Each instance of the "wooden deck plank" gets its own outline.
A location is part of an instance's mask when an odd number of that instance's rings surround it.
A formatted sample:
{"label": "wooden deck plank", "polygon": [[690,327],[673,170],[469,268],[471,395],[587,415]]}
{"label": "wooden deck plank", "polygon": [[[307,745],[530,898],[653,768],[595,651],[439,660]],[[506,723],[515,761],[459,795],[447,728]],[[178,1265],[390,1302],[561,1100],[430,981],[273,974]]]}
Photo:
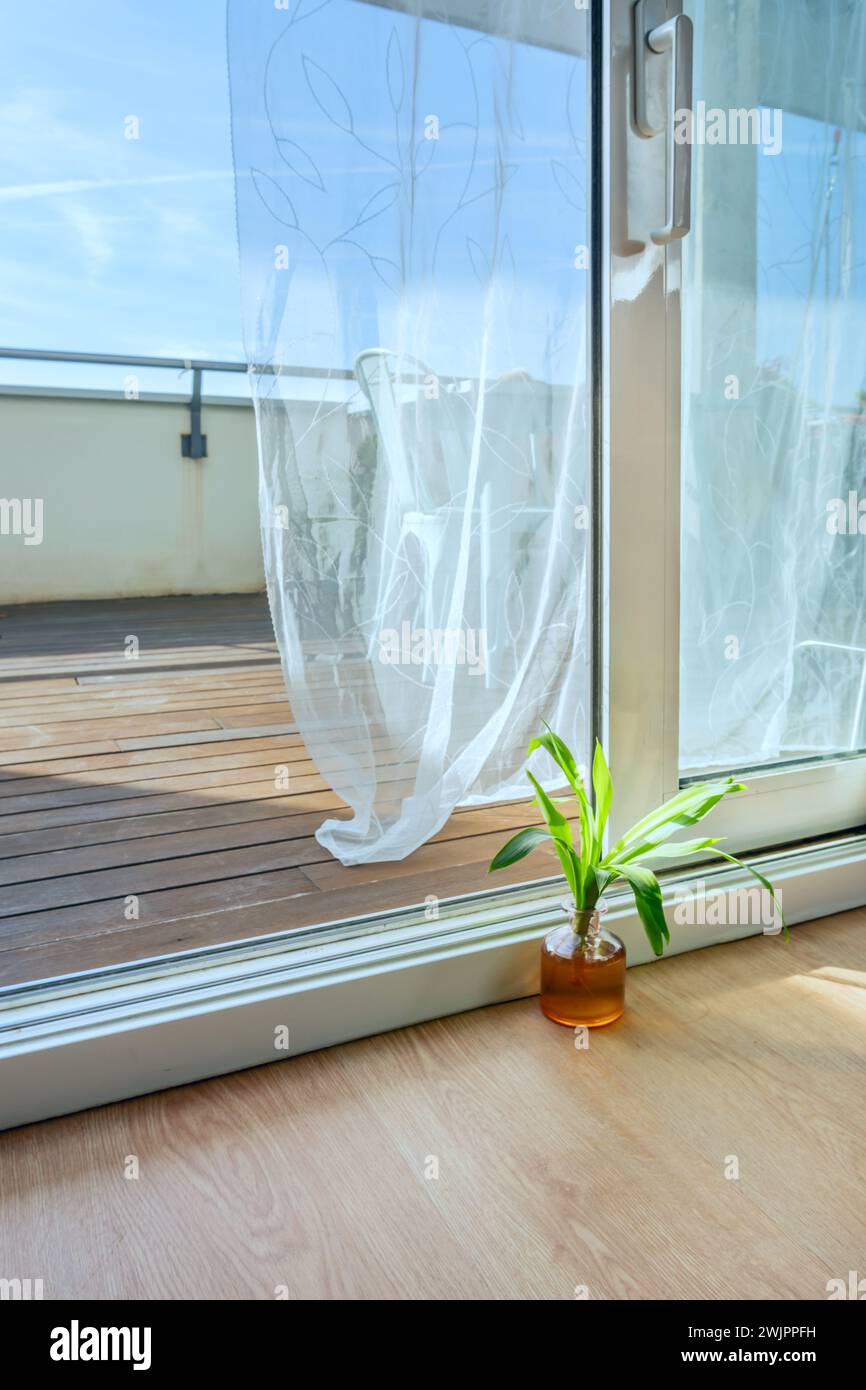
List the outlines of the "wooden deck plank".
{"label": "wooden deck plank", "polygon": [[118,751],[118,745],[114,740],[102,739],[67,745],[36,746],[27,748],[16,748],[0,751],[0,773],[10,766],[20,769],[29,764],[38,764],[48,758],[72,757],[86,755],[110,754]]}
{"label": "wooden deck plank", "polygon": [[[225,649],[217,648],[209,652],[197,651],[194,656],[168,652],[154,656],[145,656],[139,663],[142,668],[152,673],[168,672],[174,675],[185,669],[200,671],[208,668],[223,669],[227,660]],[[70,664],[68,660],[54,658],[43,661],[27,658],[14,662],[4,662],[4,673],[0,680],[7,683],[18,676],[37,675],[45,679],[64,674]],[[113,678],[124,674],[128,664],[121,658],[101,658],[74,662],[79,677],[105,675]],[[270,669],[275,665],[272,653],[266,651],[259,653],[246,653],[233,658],[231,664],[238,668]]]}
{"label": "wooden deck plank", "polygon": [[[0,833],[24,833],[33,830],[134,816],[146,817],[153,814],[248,801],[268,800],[286,794],[276,788],[272,780],[235,784],[226,793],[209,795],[191,792],[129,798],[122,801],[108,801],[80,806],[43,810],[0,819]],[[294,798],[300,810],[312,809],[327,812],[344,805],[339,797],[331,790]]]}
{"label": "wooden deck plank", "polygon": [[[40,788],[61,790],[73,776],[77,786],[98,785],[106,786],[161,776],[170,777],[192,773],[200,768],[203,773],[241,767],[256,767],[296,762],[307,758],[307,750],[297,734],[256,741],[230,743],[231,752],[221,750],[216,753],[207,745],[100,755],[94,758],[49,761],[39,766]],[[0,802],[5,797],[33,792],[33,775],[11,776],[5,768],[0,776]]]}
{"label": "wooden deck plank", "polygon": [[[38,772],[41,789],[48,789],[52,777],[63,779],[74,773],[78,785],[101,782],[105,785],[117,781],[135,780],[149,763],[153,769],[152,775],[170,776],[196,770],[199,766],[204,771],[233,767],[297,761],[308,756],[299,734],[292,724],[286,727],[295,731],[280,735],[265,735],[259,738],[234,739],[227,735],[221,741],[229,744],[229,750],[196,742],[167,743],[154,749],[148,741],[142,749],[120,750],[96,755],[53,757],[54,749],[47,749],[36,770],[28,763],[10,763],[0,768],[0,797],[34,791],[33,776]],[[391,750],[401,751],[399,741],[382,736],[354,739],[345,734],[338,734],[328,741],[335,759],[347,752],[358,753],[370,748],[382,753]]]}
{"label": "wooden deck plank", "polygon": [[27,725],[4,729],[0,734],[0,751],[56,745],[75,739],[114,739],[135,734],[136,738],[149,734],[155,735],[197,733],[219,729],[220,725],[216,719],[201,713],[187,717],[168,715],[148,715],[112,717],[101,719],[85,719],[75,723],[54,726]]}
{"label": "wooden deck plank", "polygon": [[248,739],[258,736],[265,738],[297,732],[297,726],[292,723],[273,723],[250,727],[239,727],[232,729],[221,727],[194,733],[189,739],[180,733],[147,737],[120,737],[116,740],[118,748],[124,751],[165,747],[184,747],[191,743],[206,743],[233,742],[237,739]]}
{"label": "wooden deck plank", "polygon": [[188,675],[151,671],[76,677],[58,681],[47,678],[30,682],[0,679],[0,708],[13,708],[37,699],[52,707],[67,703],[72,699],[84,705],[113,700],[119,693],[134,698],[145,698],[165,692],[181,694],[198,691],[285,690],[280,669],[271,667],[258,670],[245,668],[194,673]]}
{"label": "wooden deck plank", "polygon": [[116,690],[129,682],[131,688],[143,692],[156,687],[170,689],[231,687],[240,684],[252,686],[278,684],[282,687],[282,674],[279,664],[275,663],[270,667],[240,667],[232,665],[222,668],[188,669],[183,672],[157,672],[148,670],[114,674],[83,675],[76,678],[76,685],[83,693]]}
{"label": "wooden deck plank", "polygon": [[[42,908],[37,892],[27,892],[38,881],[40,890],[46,888],[49,879],[89,875],[82,880],[85,901],[96,901],[103,895],[97,872],[124,867],[137,871],[140,865],[183,859],[205,863],[204,856],[218,856],[221,864],[223,852],[246,847],[256,847],[299,840],[310,841],[321,822],[321,816],[308,813],[263,818],[239,823],[233,820],[218,826],[183,830],[173,828],[167,832],[106,843],[100,841],[75,848],[31,854],[0,860],[0,886],[14,886],[21,889],[24,903],[35,910]],[[298,859],[298,866],[324,854],[320,849],[318,854]],[[61,897],[60,902],[75,902],[77,897],[70,894]],[[18,910],[13,901],[11,915]],[[226,876],[220,867],[219,877]],[[0,917],[4,906],[0,901]]]}
{"label": "wooden deck plank", "polygon": [[205,883],[213,880],[239,877],[276,869],[299,868],[330,856],[313,837],[188,856],[180,860],[164,858],[154,863],[136,864],[119,869],[101,870],[94,868],[90,872],[7,886],[0,898],[0,918],[72,905],[89,904],[112,899],[122,904],[127,897],[169,888]]}
{"label": "wooden deck plank", "polygon": [[267,800],[254,800],[247,802],[218,802],[198,808],[171,811],[156,815],[120,817],[116,819],[92,821],[0,836],[0,865],[7,858],[22,855],[41,855],[92,844],[112,845],[125,840],[155,836],[171,836],[187,831],[289,815],[295,816],[316,815],[318,824],[322,819],[322,813],[297,809],[295,798],[283,795]]}
{"label": "wooden deck plank", "polygon": [[[191,823],[193,817],[202,817],[206,812],[180,812],[161,817],[136,817],[119,823],[126,828],[126,834],[102,838],[117,822],[94,823],[102,828],[96,839],[80,838],[78,846],[65,844],[59,849],[48,849],[37,835],[0,838],[0,842],[17,840],[28,852],[0,857],[0,885],[26,883],[66,874],[86,873],[93,869],[129,865],[275,841],[304,838],[313,835],[323,819],[319,813],[292,812],[293,797],[275,799],[281,804],[271,816],[267,814],[268,803],[253,803],[265,809],[265,814],[241,818],[223,809],[223,820],[207,825]],[[539,818],[528,814],[526,808],[507,804],[481,812],[469,810],[453,815],[430,844],[440,843],[496,830],[501,836]],[[41,833],[69,835],[70,826],[60,831]],[[83,832],[87,827],[79,826],[70,828]],[[209,808],[212,816],[220,808]]]}
{"label": "wooden deck plank", "polygon": [[[95,942],[88,962],[72,968],[93,968],[100,964],[101,937],[120,932],[123,938],[122,954],[114,960],[140,960],[154,953],[144,931],[156,925],[194,919],[185,929],[184,940],[193,940],[200,945],[215,945],[235,938],[224,934],[224,921],[236,932],[238,919],[225,916],[234,909],[247,909],[266,901],[278,899],[284,902],[278,930],[295,926],[294,916],[284,904],[300,893],[320,897],[301,869],[294,868],[214,880],[139,895],[139,920],[131,923],[124,918],[124,901],[116,899],[68,906],[51,911],[33,912],[2,920],[0,959],[0,983],[14,983],[23,978],[16,970],[22,949],[55,945],[79,935]],[[39,962],[30,950],[27,959],[32,978],[63,973],[53,967],[48,957]],[[196,929],[197,922],[207,923],[204,932]]]}
{"label": "wooden deck plank", "polygon": [[[145,697],[130,698],[124,691],[123,704],[125,716],[207,711],[214,717],[222,710],[240,712],[249,711],[260,712],[263,708],[277,705],[288,706],[285,690],[269,691],[211,692],[197,691],[185,696],[154,693]],[[113,717],[116,710],[117,694],[110,703],[103,696],[96,699],[78,698],[75,702],[51,705],[27,703],[16,709],[0,709],[0,730],[26,726],[52,727],[68,723],[80,723],[84,714],[92,722]],[[271,722],[276,716],[270,708],[268,712]]]}
{"label": "wooden deck plank", "polygon": [[[104,786],[98,784],[78,786],[72,780],[61,789],[4,798],[0,803],[0,831],[10,828],[5,819],[25,813],[83,808],[94,806],[131,799],[141,800],[149,795],[156,797],[167,793],[176,794],[187,791],[202,794],[209,791],[251,782],[270,783],[274,789],[275,776],[272,769],[268,778],[263,769],[242,767],[215,772],[155,778]],[[294,792],[326,790],[328,785],[320,775],[313,770],[312,762],[299,765],[308,771],[290,775]]]}
{"label": "wooden deck plank", "polygon": [[69,691],[76,691],[80,688],[77,680],[74,676],[51,679],[30,681],[21,679],[5,682],[0,673],[0,705],[11,699],[19,701],[31,700],[34,696],[47,697],[55,694],[62,699]]}

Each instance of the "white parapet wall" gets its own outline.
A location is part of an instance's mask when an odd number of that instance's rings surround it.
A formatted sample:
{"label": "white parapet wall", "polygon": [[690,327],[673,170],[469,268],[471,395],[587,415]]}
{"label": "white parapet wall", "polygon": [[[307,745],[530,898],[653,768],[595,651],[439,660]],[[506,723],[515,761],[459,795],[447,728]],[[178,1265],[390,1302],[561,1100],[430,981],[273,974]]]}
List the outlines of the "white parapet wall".
{"label": "white parapet wall", "polygon": [[[190,431],[190,409],[180,399],[158,397],[127,400],[120,396],[92,393],[9,392],[0,393],[0,601],[3,605],[69,599],[253,592],[264,587],[258,516],[257,459],[254,414],[248,403],[203,402],[202,428],[207,438],[207,457],[196,461],[181,456],[180,435]],[[41,512],[41,539],[36,543],[36,522]]]}

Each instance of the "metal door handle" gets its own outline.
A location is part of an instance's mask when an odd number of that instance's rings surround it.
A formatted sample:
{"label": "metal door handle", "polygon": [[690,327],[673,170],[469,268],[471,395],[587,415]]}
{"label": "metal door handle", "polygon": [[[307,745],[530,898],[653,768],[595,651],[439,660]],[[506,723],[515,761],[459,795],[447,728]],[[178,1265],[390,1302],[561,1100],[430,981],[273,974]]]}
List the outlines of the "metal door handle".
{"label": "metal door handle", "polygon": [[639,0],[635,10],[635,122],[640,133],[648,137],[660,134],[660,129],[652,124],[648,110],[646,68],[650,54],[663,55],[670,52],[670,69],[667,80],[667,117],[665,127],[668,142],[666,157],[666,223],[650,233],[653,243],[664,245],[685,236],[691,227],[691,133],[683,142],[676,139],[678,113],[692,108],[693,26],[690,18],[681,14],[657,24],[647,31],[644,27],[647,12],[644,0]]}

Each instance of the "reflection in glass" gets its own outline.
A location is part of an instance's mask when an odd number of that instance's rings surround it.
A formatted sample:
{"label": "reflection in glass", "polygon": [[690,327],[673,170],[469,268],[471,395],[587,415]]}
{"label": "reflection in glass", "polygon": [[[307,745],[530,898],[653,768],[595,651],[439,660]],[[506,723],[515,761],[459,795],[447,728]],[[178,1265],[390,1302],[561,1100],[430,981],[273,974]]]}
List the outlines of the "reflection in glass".
{"label": "reflection in glass", "polygon": [[688,8],[696,24],[695,76],[696,122],[693,235],[684,242],[683,439],[681,663],[681,769],[684,773],[827,756],[866,748],[866,205],[866,4],[861,0],[732,1],[724,5],[693,3]]}

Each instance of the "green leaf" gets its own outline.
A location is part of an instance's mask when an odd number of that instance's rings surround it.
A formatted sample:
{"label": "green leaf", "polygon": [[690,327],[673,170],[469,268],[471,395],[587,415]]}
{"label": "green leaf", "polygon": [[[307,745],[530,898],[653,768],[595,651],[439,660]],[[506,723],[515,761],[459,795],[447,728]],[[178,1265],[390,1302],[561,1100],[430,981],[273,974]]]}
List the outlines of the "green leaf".
{"label": "green leaf", "polygon": [[593,759],[592,778],[595,797],[595,812],[596,820],[595,833],[599,857],[602,849],[604,830],[607,823],[612,801],[612,782],[609,769],[601,743],[597,740]]}
{"label": "green leaf", "polygon": [[564,773],[568,782],[576,793],[583,785],[577,765],[573,755],[563,740],[551,730],[549,725],[545,723],[546,733],[533,738],[528,745],[528,755],[539,748],[543,748],[547,751]]}
{"label": "green leaf", "polygon": [[627,863],[639,861],[645,857],[649,859],[666,858],[674,858],[691,855],[704,851],[721,842],[724,837],[713,837],[709,838],[667,842],[662,844],[647,844],[625,854],[620,862]]}
{"label": "green leaf", "polygon": [[548,829],[553,837],[571,846],[572,842],[572,831],[570,822],[540,785],[532,773],[527,770],[527,776],[532,783],[536,794],[536,799],[544,816]]}
{"label": "green leaf", "polygon": [[[574,852],[571,824],[546,793],[532,773],[527,768],[527,775],[536,792],[536,799],[544,816],[549,831],[554,840],[554,845],[576,901],[582,895],[582,871],[580,859]],[[560,851],[560,845],[569,852],[565,855]]]}
{"label": "green leaf", "polygon": [[654,953],[658,957],[663,954],[665,944],[670,938],[662,904],[661,888],[654,874],[649,869],[633,865],[611,865],[612,870],[627,880],[633,891],[637,910]]}
{"label": "green leaf", "polygon": [[790,933],[781,904],[771,883],[767,878],[750,865],[723,851],[714,848],[711,853],[724,859],[749,873],[770,893],[772,900],[782,922],[784,939],[787,943],[790,939]]}
{"label": "green leaf", "polygon": [[674,796],[641,819],[623,837],[623,842],[639,837],[681,812],[700,804],[709,798],[716,796],[720,799],[725,795],[737,791],[745,790],[744,784],[736,783],[732,777],[694,785],[684,788]]}
{"label": "green leaf", "polygon": [[507,867],[523,858],[543,842],[549,842],[551,838],[549,832],[540,827],[529,827],[519,831],[501,847],[490,864],[488,872]]}
{"label": "green leaf", "polygon": [[596,901],[614,881],[616,877],[615,873],[609,870],[603,870],[596,868],[594,875],[597,890],[596,895]]}
{"label": "green leaf", "polygon": [[584,784],[574,757],[566,743],[546,725],[547,732],[532,739],[528,746],[528,755],[541,747],[550,755],[564,773],[577,798],[580,812],[580,858],[588,866],[595,863],[599,857],[595,849],[597,841],[594,816]]}
{"label": "green leaf", "polygon": [[580,860],[572,846],[555,839],[553,843],[576,906],[582,908],[595,905],[595,898],[592,903],[585,902],[585,892],[582,880]]}
{"label": "green leaf", "polygon": [[605,862],[623,861],[625,852],[630,853],[636,849],[642,852],[651,845],[668,838],[679,828],[694,825],[704,818],[725,796],[744,789],[743,785],[735,782],[732,777],[719,782],[698,784],[682,791],[633,826],[617,843],[610,852]]}

